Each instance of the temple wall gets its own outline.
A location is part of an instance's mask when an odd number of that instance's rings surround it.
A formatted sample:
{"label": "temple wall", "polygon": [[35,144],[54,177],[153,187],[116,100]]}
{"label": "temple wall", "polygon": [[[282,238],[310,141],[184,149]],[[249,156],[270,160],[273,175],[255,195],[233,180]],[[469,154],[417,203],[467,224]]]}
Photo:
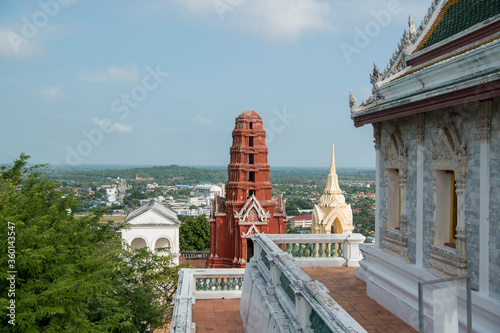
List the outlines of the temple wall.
{"label": "temple wall", "polygon": [[491,297],[500,301],[500,212],[500,111],[500,98],[494,98],[492,106],[492,129],[491,133],[490,160],[490,189],[489,194],[490,198],[489,211],[489,269],[489,292]]}
{"label": "temple wall", "polygon": [[[479,246],[480,168],[480,146],[478,124],[478,113],[477,106],[472,103],[451,108],[425,113],[425,144],[423,158],[423,245],[423,265],[427,268],[430,255],[428,246],[433,244],[435,229],[435,212],[436,198],[434,186],[434,176],[429,161],[439,134],[437,124],[444,125],[443,116],[445,111],[450,113],[460,141],[465,144],[468,158],[467,162],[466,181],[464,197],[465,203],[466,248],[467,258],[467,272],[473,276],[473,288],[478,290],[479,268]],[[500,256],[500,231],[497,224],[500,219],[500,189],[500,168],[496,167],[500,165],[500,116],[493,111],[493,118],[492,141],[490,151],[490,233],[490,291],[498,296],[500,292],[500,285],[494,278],[500,276],[500,269],[498,264]],[[407,149],[408,161],[407,167],[406,200],[408,262],[416,263],[416,245],[417,195],[417,152],[415,119],[411,117],[397,119],[397,125]],[[386,220],[387,200],[387,179],[382,160],[381,171],[381,185],[378,191],[381,199],[379,207],[381,215],[381,228]],[[384,154],[391,125],[387,122],[382,123],[381,138],[382,155]],[[492,110],[498,110],[499,99],[495,99]],[[377,229],[378,235],[383,234]]]}
{"label": "temple wall", "polygon": [[417,147],[415,139],[415,125],[412,117],[402,119],[400,123],[400,132],[407,148],[408,160],[407,171],[406,204],[407,221],[408,249],[408,260],[414,264],[416,260],[416,212],[417,192],[416,188],[417,184],[417,171],[416,167],[417,155]]}

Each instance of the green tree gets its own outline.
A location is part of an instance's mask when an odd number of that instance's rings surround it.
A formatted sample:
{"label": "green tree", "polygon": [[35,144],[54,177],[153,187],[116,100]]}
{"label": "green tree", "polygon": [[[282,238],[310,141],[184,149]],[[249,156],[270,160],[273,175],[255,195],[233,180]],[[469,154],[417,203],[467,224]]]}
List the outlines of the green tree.
{"label": "green tree", "polygon": [[188,217],[181,226],[179,231],[180,245],[180,251],[209,251],[210,247],[210,223],[205,215],[200,215],[195,219]]}
{"label": "green tree", "polygon": [[26,163],[28,156],[22,154],[12,165],[0,167],[0,289],[0,308],[15,307],[15,318],[3,315],[0,321],[0,332],[145,332],[153,328],[162,326],[169,311],[168,307],[177,283],[177,274],[179,267],[172,267],[170,257],[160,257],[145,250],[133,251],[124,247],[118,232],[119,227],[111,223],[99,223],[100,216],[96,214],[79,218],[72,214],[77,205],[73,195],[65,196],[55,189],[59,184],[40,178],[36,168],[27,168]]}

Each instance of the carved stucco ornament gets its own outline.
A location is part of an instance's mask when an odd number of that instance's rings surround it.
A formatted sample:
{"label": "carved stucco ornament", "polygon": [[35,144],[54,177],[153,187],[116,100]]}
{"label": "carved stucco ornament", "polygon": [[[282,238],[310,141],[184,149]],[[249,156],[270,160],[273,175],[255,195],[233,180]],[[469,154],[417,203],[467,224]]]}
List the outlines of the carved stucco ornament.
{"label": "carved stucco ornament", "polygon": [[477,103],[478,111],[478,125],[479,135],[478,135],[480,142],[491,143],[491,125],[492,117],[491,112],[492,100],[482,101]]}
{"label": "carved stucco ornament", "polygon": [[[400,132],[396,120],[390,124],[390,128],[386,132],[387,142],[382,156],[383,160],[383,165],[385,169],[397,169],[399,173],[400,213],[398,220],[399,229],[392,229],[384,226],[383,230],[383,236],[381,244],[383,249],[399,255],[401,259],[408,262],[408,241],[407,228],[406,205],[406,193],[407,171],[408,158],[407,149]],[[387,222],[387,213],[384,216],[384,225]]]}
{"label": "carved stucco ornament", "polygon": [[427,27],[439,4],[442,0],[433,0],[427,13],[418,29],[415,28],[415,24],[411,16],[409,16],[408,23],[408,29],[405,29],[403,35],[400,40],[386,67],[381,71],[375,66],[370,76],[370,80],[374,87],[373,95],[361,102],[360,106],[363,107],[373,104],[383,97],[377,93],[376,84],[397,74],[407,68],[406,58],[409,54],[413,53],[418,46],[417,43]]}
{"label": "carved stucco ornament", "polygon": [[465,143],[461,143],[449,112],[443,113],[444,125],[438,122],[436,123],[439,133],[433,151],[430,151],[430,165],[432,169],[441,170],[453,170],[455,173],[455,178],[457,183],[457,187],[464,186],[468,159]]}
{"label": "carved stucco ornament", "polygon": [[358,102],[351,89],[349,89],[349,105],[351,112],[353,112],[360,108]]}
{"label": "carved stucco ornament", "polygon": [[393,122],[390,129],[387,132],[387,140],[384,151],[383,156],[383,164],[386,169],[398,169],[400,174],[400,178],[402,182],[406,183],[406,172],[408,161],[408,157],[407,150],[396,122]]}
{"label": "carved stucco ornament", "polygon": [[243,207],[239,212],[234,213],[234,217],[238,220],[239,225],[247,224],[267,224],[270,217],[270,213],[265,211],[253,194],[247,201]]}
{"label": "carved stucco ornament", "polygon": [[374,142],[374,146],[376,150],[380,150],[381,148],[381,123],[379,122],[375,123],[372,123],[373,129]]}
{"label": "carved stucco ornament", "polygon": [[[467,274],[466,236],[465,235],[465,190],[468,156],[466,150],[466,145],[460,141],[455,125],[449,112],[443,113],[444,124],[441,124],[436,118],[436,125],[439,132],[438,137],[433,150],[429,150],[429,155],[430,165],[433,172],[433,180],[434,191],[436,194],[437,175],[436,171],[441,170],[452,170],[455,175],[455,181],[457,200],[457,225],[455,239],[455,249],[448,247],[442,247],[434,245],[429,246],[430,253],[429,270],[442,276],[453,277]],[[434,211],[439,207],[434,206]]]}
{"label": "carved stucco ornament", "polygon": [[242,238],[249,238],[254,235],[259,234],[261,234],[260,233],[257,227],[256,227],[253,223],[249,228],[246,233],[242,233]]}

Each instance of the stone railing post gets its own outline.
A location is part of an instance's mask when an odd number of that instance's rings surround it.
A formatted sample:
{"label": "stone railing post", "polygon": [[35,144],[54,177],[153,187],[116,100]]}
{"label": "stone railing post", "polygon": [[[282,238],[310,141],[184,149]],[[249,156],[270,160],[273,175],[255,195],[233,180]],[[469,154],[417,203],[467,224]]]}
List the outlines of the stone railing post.
{"label": "stone railing post", "polygon": [[274,288],[281,284],[280,279],[281,271],[277,266],[274,260],[270,260],[270,270],[271,284],[269,293],[272,294],[274,294]]}
{"label": "stone railing post", "polygon": [[[298,322],[302,330],[303,330],[311,325],[309,317],[311,312],[311,307],[310,305],[300,292],[299,292],[295,294],[296,303],[295,304],[295,309]],[[303,287],[301,281],[296,281],[299,283],[300,289],[304,288]]]}
{"label": "stone railing post", "polygon": [[255,241],[253,242],[254,246],[254,254],[252,258],[251,257],[251,261],[257,261],[261,260],[261,254],[262,248],[258,242]]}
{"label": "stone railing post", "polygon": [[358,234],[350,234],[347,238],[344,244],[344,257],[347,262],[347,267],[359,267],[359,261],[363,258],[358,244],[362,244],[366,238],[362,235]]}
{"label": "stone railing post", "polygon": [[181,269],[178,282],[177,293],[174,299],[174,312],[172,317],[171,332],[176,333],[184,332],[188,333],[196,330],[196,329],[192,322],[192,307],[195,302],[195,298],[193,296],[193,282],[192,275],[189,269]]}

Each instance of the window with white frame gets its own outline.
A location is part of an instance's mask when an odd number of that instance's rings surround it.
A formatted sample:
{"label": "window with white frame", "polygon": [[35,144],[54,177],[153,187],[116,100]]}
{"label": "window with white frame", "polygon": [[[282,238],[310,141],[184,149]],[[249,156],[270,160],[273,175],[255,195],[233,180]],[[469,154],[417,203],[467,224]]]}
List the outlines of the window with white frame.
{"label": "window with white frame", "polygon": [[387,186],[386,217],[385,228],[390,229],[399,229],[399,219],[401,212],[401,199],[400,178],[399,169],[392,169],[386,168],[386,174]]}
{"label": "window with white frame", "polygon": [[435,194],[436,198],[435,219],[434,245],[455,247],[457,220],[457,198],[455,176],[455,172],[452,170],[435,170]]}

